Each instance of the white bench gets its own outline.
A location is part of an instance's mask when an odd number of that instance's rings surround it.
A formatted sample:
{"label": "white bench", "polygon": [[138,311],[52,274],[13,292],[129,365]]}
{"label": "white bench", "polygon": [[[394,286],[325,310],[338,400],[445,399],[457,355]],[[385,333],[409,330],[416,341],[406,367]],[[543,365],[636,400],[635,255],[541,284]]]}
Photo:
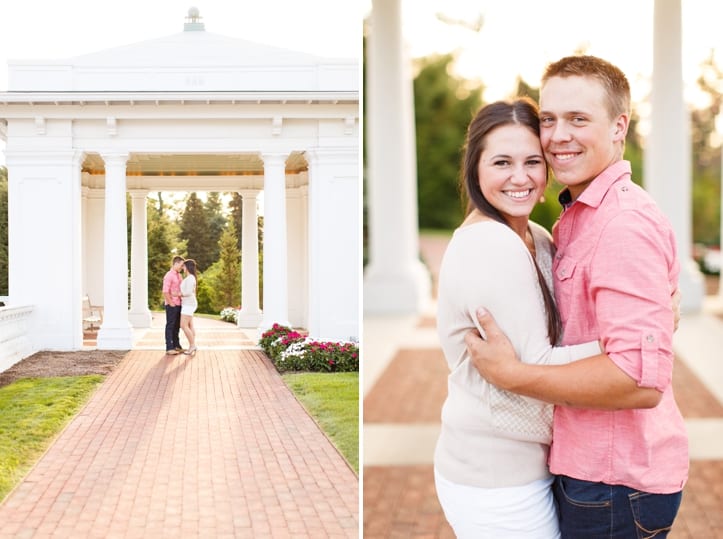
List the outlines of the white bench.
{"label": "white bench", "polygon": [[[92,331],[96,329],[96,325],[100,325],[102,322],[102,311],[100,307],[92,305],[88,296],[87,295],[83,297],[83,314],[84,330],[88,329]],[[86,329],[86,322],[89,325]]]}

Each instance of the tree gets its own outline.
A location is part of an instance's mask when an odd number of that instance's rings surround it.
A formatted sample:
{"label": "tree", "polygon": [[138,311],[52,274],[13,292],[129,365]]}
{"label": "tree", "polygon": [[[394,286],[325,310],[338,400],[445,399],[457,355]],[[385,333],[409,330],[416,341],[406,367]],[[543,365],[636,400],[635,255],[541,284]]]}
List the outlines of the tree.
{"label": "tree", "polygon": [[716,128],[716,122],[721,113],[723,105],[723,73],[716,63],[713,51],[701,65],[702,71],[698,79],[698,86],[708,97],[708,106],[691,110],[691,130],[693,165],[692,197],[693,201],[692,223],[693,241],[710,245],[720,245],[721,193],[721,145],[720,136]]}
{"label": "tree", "polygon": [[212,261],[216,261],[219,257],[219,252],[218,243],[226,225],[226,218],[223,212],[223,206],[219,192],[208,192],[206,201],[204,205],[204,209],[209,228],[209,241],[211,245],[211,251],[210,256]]}
{"label": "tree", "polygon": [[[159,309],[163,307],[162,287],[164,274],[169,270],[174,252],[173,226],[164,208],[161,193],[158,193],[158,206],[150,197],[147,201],[148,227],[148,293],[149,309]],[[183,248],[175,252],[182,252]]]}
{"label": "tree", "polygon": [[259,292],[259,300],[261,309],[263,309],[263,268],[264,246],[264,216],[260,214],[257,218],[258,235],[258,254]]}
{"label": "tree", "polygon": [[420,70],[414,81],[415,119],[416,126],[419,223],[421,228],[455,228],[462,220],[464,209],[460,200],[459,180],[462,152],[467,126],[482,103],[482,86],[449,75],[454,57],[449,54],[421,59],[418,65]]}
{"label": "tree", "polygon": [[198,197],[194,191],[187,197],[185,209],[182,212],[180,220],[181,238],[186,241],[187,252],[187,256],[194,259],[197,263],[198,268],[202,270],[209,267],[215,260],[213,253],[216,247],[210,243],[211,234],[210,227],[202,201]]}
{"label": "tree", "polygon": [[233,222],[229,222],[222,234],[218,244],[220,254],[218,262],[219,272],[216,281],[217,285],[216,288],[219,305],[219,310],[227,306],[238,307],[240,303],[241,277],[240,263],[241,259],[240,251],[237,246],[237,233]]}
{"label": "tree", "polygon": [[242,248],[242,222],[243,200],[242,196],[237,192],[231,193],[231,198],[229,202],[229,210],[228,221],[232,222],[236,228],[238,237],[237,246],[240,252]]}

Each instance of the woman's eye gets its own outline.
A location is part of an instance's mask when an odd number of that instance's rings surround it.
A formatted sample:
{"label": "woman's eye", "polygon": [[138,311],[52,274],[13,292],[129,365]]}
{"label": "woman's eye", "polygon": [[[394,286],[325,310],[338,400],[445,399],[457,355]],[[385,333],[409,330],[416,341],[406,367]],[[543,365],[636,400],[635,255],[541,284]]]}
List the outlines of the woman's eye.
{"label": "woman's eye", "polygon": [[496,166],[505,166],[509,165],[509,161],[505,160],[498,160],[494,162],[495,167]]}

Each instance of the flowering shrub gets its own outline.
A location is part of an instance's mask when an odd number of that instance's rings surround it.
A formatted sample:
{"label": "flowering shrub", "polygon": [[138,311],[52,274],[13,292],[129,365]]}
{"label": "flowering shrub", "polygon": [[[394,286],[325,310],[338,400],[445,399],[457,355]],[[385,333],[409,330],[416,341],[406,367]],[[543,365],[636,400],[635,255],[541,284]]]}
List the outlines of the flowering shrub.
{"label": "flowering shrub", "polygon": [[306,337],[290,328],[275,324],[272,328],[263,334],[259,343],[280,372],[289,371],[338,372],[359,371],[359,351],[357,343],[349,342],[320,341]]}
{"label": "flowering shrub", "polygon": [[283,326],[275,322],[272,327],[261,335],[259,342],[259,346],[270,356],[269,349],[270,345],[280,337],[284,336],[292,331],[292,329],[286,326]]}
{"label": "flowering shrub", "polygon": [[228,322],[237,323],[238,310],[232,307],[225,307],[220,313],[221,319]]}

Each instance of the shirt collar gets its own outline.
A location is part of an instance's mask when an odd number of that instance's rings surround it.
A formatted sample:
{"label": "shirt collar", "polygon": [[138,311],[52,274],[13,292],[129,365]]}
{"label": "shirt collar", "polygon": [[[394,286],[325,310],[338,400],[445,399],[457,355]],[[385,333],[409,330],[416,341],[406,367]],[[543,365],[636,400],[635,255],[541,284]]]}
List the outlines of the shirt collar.
{"label": "shirt collar", "polygon": [[[595,178],[585,190],[580,195],[577,200],[591,207],[598,207],[605,195],[613,185],[615,183],[624,176],[631,176],[631,165],[629,161],[625,160],[620,160],[611,165]],[[559,194],[558,199],[561,205],[566,208],[570,206],[572,201],[568,188],[564,188]]]}

